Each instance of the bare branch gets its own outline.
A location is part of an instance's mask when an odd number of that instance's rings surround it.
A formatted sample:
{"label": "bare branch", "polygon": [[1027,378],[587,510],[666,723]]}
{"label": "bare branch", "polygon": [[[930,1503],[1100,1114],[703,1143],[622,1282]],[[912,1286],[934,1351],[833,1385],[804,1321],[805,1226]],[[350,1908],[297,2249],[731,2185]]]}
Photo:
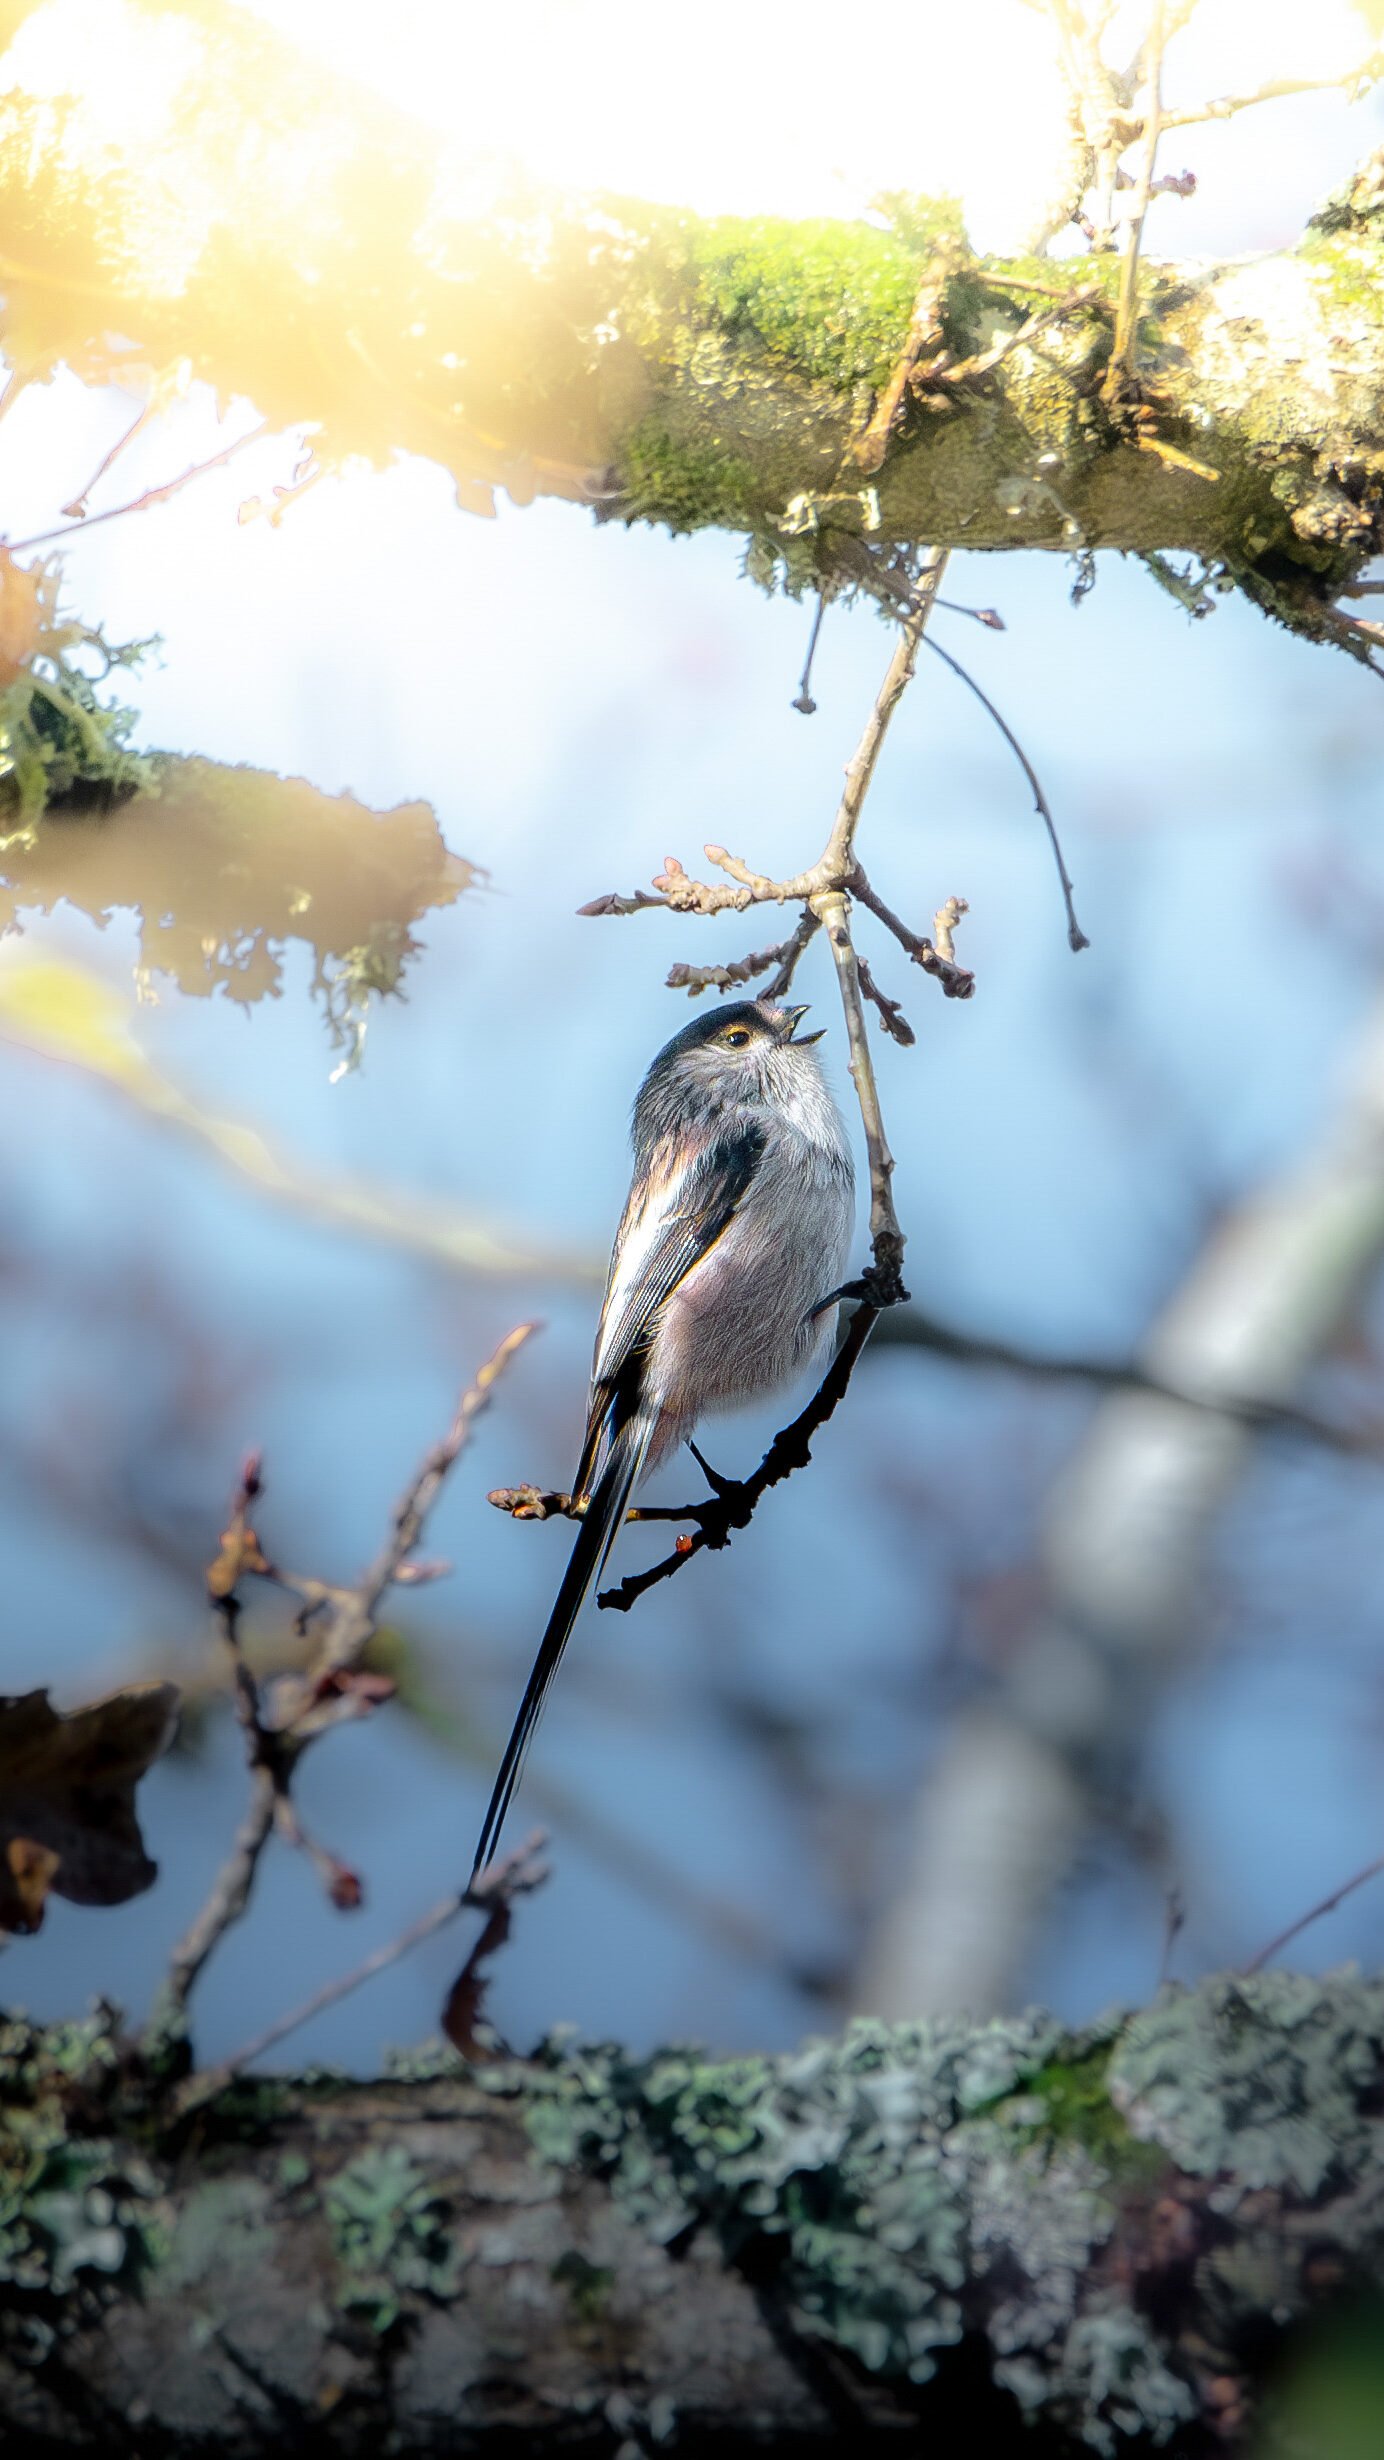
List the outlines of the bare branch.
{"label": "bare branch", "polygon": [[245,2043],[224,2062],[189,2079],[173,2100],[173,2116],[183,2118],[218,2096],[235,2077],[285,2039],[400,1960],[469,1909],[485,1910],[489,1917],[471,1957],[478,1958],[491,1925],[496,1899],[509,1903],[517,1894],[530,1892],[545,1882],[549,1869],[540,1859],[546,1838],[536,1829],[524,1843],[501,1857],[470,1886],[453,1892],[343,1975],[329,1981]]}
{"label": "bare branch", "polygon": [[1228,119],[1239,112],[1267,102],[1314,92],[1343,90],[1352,101],[1358,99],[1384,75],[1384,51],[1377,50],[1366,57],[1358,67],[1342,75],[1313,78],[1284,78],[1270,81],[1249,93],[1212,98],[1201,105],[1161,112],[1161,126],[1165,131]]}
{"label": "bare branch", "polygon": [[1310,1925],[1334,1910],[1351,1894],[1384,1872],[1384,1853],[1372,1860],[1328,1895],[1319,1901],[1262,1947],[1241,1970],[1247,1975],[1254,1975],[1273,1960]]}
{"label": "bare branch", "polygon": [[1164,21],[1165,0],[1154,0],[1153,13],[1144,50],[1144,83],[1147,99],[1142,134],[1143,148],[1122,269],[1113,346],[1102,389],[1105,401],[1111,405],[1124,398],[1132,382],[1137,341],[1138,272],[1142,237],[1151,197],[1161,128],[1161,77],[1166,39]]}
{"label": "bare branch", "polygon": [[355,1590],[344,1591],[322,1644],[313,1676],[316,1685],[348,1665],[354,1665],[374,1632],[377,1606],[420,1541],[429,1515],[447,1475],[468,1442],[475,1421],[488,1405],[495,1384],[522,1346],[541,1328],[532,1321],[519,1325],[505,1337],[462,1394],[447,1434],[426,1458],[395,1507],[389,1538]]}
{"label": "bare branch", "polygon": [[904,948],[912,961],[942,982],[946,997],[966,999],[974,995],[975,974],[955,963],[952,933],[961,916],[970,909],[966,900],[955,897],[946,900],[934,920],[935,942],[912,932],[880,898],[862,871],[856,870],[851,893],[872,911]]}
{"label": "bare branch", "polygon": [[819,917],[806,907],[800,917],[793,936],[785,945],[781,964],[771,983],[767,986],[765,996],[776,1002],[780,1002],[790,987],[800,958],[820,926]]}
{"label": "bare branch", "polygon": [[1020,742],[989,697],[957,659],[930,636],[926,643],[969,688],[986,709],[1019,761],[1033,793],[1036,807],[1045,824],[1060,882],[1066,914],[1068,945],[1075,954],[1091,944],[1079,925],[1074,908],[1074,886],[1067,871],[1053,815],[1040,781]]}
{"label": "bare branch", "polygon": [[229,462],[249,446],[263,439],[270,431],[270,423],[266,420],[202,462],[193,465],[172,480],[151,488],[123,505],[75,520],[72,525],[35,534],[9,546],[8,552],[15,554],[85,534],[101,524],[147,510],[170,499],[196,480]]}
{"label": "bare branch", "polygon": [[1351,1457],[1384,1458],[1384,1431],[1377,1426],[1345,1427],[1296,1403],[1246,1394],[1199,1388],[1154,1372],[1139,1359],[1105,1359],[1088,1355],[1033,1351],[991,1336],[961,1332],[911,1306],[889,1314],[877,1337],[880,1346],[918,1347],[955,1363],[1011,1372],[1043,1381],[1067,1380],[1084,1383],[1103,1393],[1125,1392],[1152,1395],[1262,1433],[1290,1435]]}
{"label": "bare branch", "polygon": [[685,1508],[661,1508],[641,1516],[691,1520],[696,1526],[679,1539],[672,1553],[641,1574],[627,1575],[617,1588],[599,1595],[600,1606],[626,1612],[647,1590],[670,1577],[704,1548],[723,1549],[734,1531],[746,1527],[765,1492],[810,1462],[810,1441],[831,1416],[846,1392],[855,1365],[878,1318],[879,1309],[866,1302],[857,1308],[833,1360],[811,1401],[788,1426],[778,1432],[756,1471],[745,1481],[718,1479],[711,1499]]}
{"label": "bare branch", "polygon": [[959,237],[942,236],[936,244],[916,296],[903,349],[878,399],[867,427],[849,448],[851,458],[862,473],[870,476],[883,466],[890,442],[924,353],[942,341],[941,316],[949,280],[966,260],[966,251]]}
{"label": "bare branch", "polygon": [[665,988],[686,990],[693,999],[713,988],[722,993],[733,987],[743,986],[772,966],[781,967],[794,943],[787,941],[741,959],[704,967],[675,962],[665,979]]}
{"label": "bare branch", "polygon": [[861,993],[877,1008],[883,1029],[901,1046],[910,1047],[916,1043],[916,1035],[902,1011],[900,1003],[885,994],[875,981],[865,958],[857,952],[857,970]]}
{"label": "bare branch", "polygon": [[[260,1856],[276,1825],[285,1841],[310,1854],[335,1905],[347,1911],[363,1901],[360,1881],[339,1858],[317,1845],[304,1830],[289,1796],[297,1761],[308,1744],[333,1726],[369,1712],[395,1689],[391,1679],[360,1670],[360,1659],[375,1633],[377,1608],[385,1591],[407,1568],[444,1479],[466,1443],[497,1379],[537,1326],[524,1323],[506,1337],[463,1393],[446,1436],[427,1456],[396,1507],[388,1540],[358,1586],[343,1589],[281,1571],[267,1558],[248,1514],[263,1489],[258,1455],[247,1461],[218,1555],[207,1572],[208,1591],[231,1655],[236,1704],[252,1778],[251,1801],[231,1850],[203,1906],[176,1948],[147,2033],[152,2041],[166,2040],[183,2032],[191,1990],[217,1942],[247,1909]],[[279,1677],[268,1716],[239,1644],[240,1584],[246,1574],[268,1579],[301,1599],[300,1629],[315,1622],[316,1645],[304,1674]]]}

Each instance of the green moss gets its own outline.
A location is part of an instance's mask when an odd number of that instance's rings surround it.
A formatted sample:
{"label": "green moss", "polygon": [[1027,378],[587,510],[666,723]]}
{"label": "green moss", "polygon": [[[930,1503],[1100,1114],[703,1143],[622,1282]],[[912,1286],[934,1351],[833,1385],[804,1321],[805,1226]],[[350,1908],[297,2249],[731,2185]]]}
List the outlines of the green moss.
{"label": "green moss", "polygon": [[1113,2184],[1125,2190],[1153,2183],[1168,2169],[1167,2157],[1159,2148],[1135,2136],[1113,2102],[1108,2085],[1113,2043],[1105,2038],[1048,2061],[1022,2082],[1019,2095],[997,2105],[996,2115],[1012,2120],[1022,2111],[1015,2126],[1015,2141],[1056,2146],[1076,2145],[1094,2157]]}
{"label": "green moss", "polygon": [[718,218],[689,227],[688,259],[693,281],[693,315],[742,346],[749,341],[796,375],[842,393],[857,384],[882,385],[902,350],[927,253],[905,243],[896,233],[844,222]]}
{"label": "green moss", "polygon": [[634,427],[623,441],[621,467],[622,515],[628,520],[660,521],[676,533],[689,533],[708,524],[743,529],[752,529],[761,509],[761,479],[750,462],[733,451],[692,431],[685,436],[677,433],[667,417],[651,416]]}
{"label": "green moss", "polygon": [[920,258],[926,257],[940,242],[957,243],[970,250],[960,199],[948,194],[929,195],[900,190],[880,192],[871,202],[875,211],[886,216],[899,240]]}

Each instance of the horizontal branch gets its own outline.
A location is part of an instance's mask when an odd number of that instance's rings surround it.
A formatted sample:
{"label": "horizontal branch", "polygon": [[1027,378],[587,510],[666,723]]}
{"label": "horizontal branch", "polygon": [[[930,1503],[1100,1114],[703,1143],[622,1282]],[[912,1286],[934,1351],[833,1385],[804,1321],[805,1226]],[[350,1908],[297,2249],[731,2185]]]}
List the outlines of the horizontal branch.
{"label": "horizontal branch", "polygon": [[410,2456],[721,2450],[1027,2450],[1026,2419],[1053,2455],[1199,2454],[1259,2442],[1259,2386],[1292,2362],[1292,2334],[1333,2297],[1384,2285],[1384,2162],[1376,2104],[1384,1983],[1346,1973],[1320,1981],[1276,1973],[1217,1977],[1075,2036],[1043,2015],[888,2026],[869,2019],[785,2059],[548,2043],[533,2059],[469,2068],[444,2049],[403,2055],[383,2079],[254,2079],[233,2085],[172,2130],[109,2029],[109,2014],[50,2038],[17,2020],[0,2032],[0,2106],[15,2116],[6,2200],[7,2294],[0,2326],[0,2433],[14,2449],[242,2460],[303,2448],[326,2460],[379,2448]]}
{"label": "horizontal branch", "polygon": [[[1074,266],[973,256],[949,208],[916,198],[894,224],[716,217],[606,196],[562,195],[511,169],[469,164],[463,184],[442,139],[304,58],[236,7],[177,0],[131,18],[129,69],[143,103],[123,126],[100,111],[101,57],[81,39],[77,0],[49,0],[56,41],[71,10],[62,114],[15,88],[0,98],[0,203],[5,231],[0,331],[20,386],[65,363],[98,384],[135,361],[158,368],[184,358],[224,396],[246,397],[273,426],[314,425],[314,474],[355,454],[415,453],[443,465],[472,509],[493,510],[493,491],[569,496],[612,518],[749,532],[756,575],[850,587],[859,558],[908,545],[1193,551],[1295,627],[1372,655],[1377,646],[1330,606],[1384,539],[1384,213],[1373,163],[1315,220],[1296,248],[1250,262],[1144,266],[1135,389],[1109,388],[1121,268],[1099,253]],[[325,165],[305,228],[299,141],[306,130]],[[159,197],[157,245],[151,245],[144,200]],[[1219,117],[1260,97],[1209,104]]]}

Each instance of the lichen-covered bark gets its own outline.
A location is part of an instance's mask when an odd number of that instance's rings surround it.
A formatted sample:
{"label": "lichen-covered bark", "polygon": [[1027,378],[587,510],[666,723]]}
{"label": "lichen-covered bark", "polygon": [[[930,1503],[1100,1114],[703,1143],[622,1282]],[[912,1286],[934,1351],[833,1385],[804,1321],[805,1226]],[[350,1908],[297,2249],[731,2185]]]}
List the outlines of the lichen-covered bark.
{"label": "lichen-covered bark", "polygon": [[1271,1975],[1164,1992],[1149,2010],[1074,2038],[1043,2017],[891,2028],[869,2022],[778,2061],[553,2045],[531,2061],[469,2070],[446,2054],[405,2060],[372,2084],[322,2076],[238,2086],[173,2135],[104,2023],[40,2033],[17,2021],[0,2029],[0,2435],[25,2452],[269,2454],[691,2451],[909,2448],[965,2419],[969,2446],[1021,2450],[1036,2422],[1053,2450],[1113,2454],[1152,2444],[1190,2453],[1253,2419],[1258,2383],[1296,2326],[1333,2295],[1384,2285],[1384,1982]]}
{"label": "lichen-covered bark", "polygon": [[1299,629],[1318,631],[1320,605],[1380,544],[1384,502],[1384,215],[1379,164],[1369,166],[1291,251],[1249,263],[1148,267],[1135,392],[1110,407],[1103,396],[1119,264],[978,263],[959,245],[941,292],[941,333],[955,358],[993,350],[1070,279],[1098,292],[971,380],[908,405],[879,470],[868,473],[852,455],[901,351],[947,212],[921,203],[891,226],[699,218],[618,198],[567,198],[450,153],[426,132],[325,74],[222,0],[112,0],[126,73],[143,100],[126,136],[99,105],[103,60],[73,19],[69,97],[56,104],[14,90],[0,99],[2,343],[22,380],[66,363],[99,380],[125,362],[188,362],[226,394],[247,394],[273,422],[317,422],[322,457],[421,453],[452,470],[466,503],[485,510],[492,484],[590,499],[613,517],[749,532],[760,573],[784,556],[794,581],[841,569],[842,541],[1195,551]]}

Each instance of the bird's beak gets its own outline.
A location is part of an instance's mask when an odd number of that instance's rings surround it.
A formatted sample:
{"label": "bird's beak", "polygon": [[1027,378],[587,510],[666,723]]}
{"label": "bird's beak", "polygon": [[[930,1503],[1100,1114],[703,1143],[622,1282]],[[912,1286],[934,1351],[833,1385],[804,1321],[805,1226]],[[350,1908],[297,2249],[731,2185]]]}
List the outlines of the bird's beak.
{"label": "bird's beak", "polygon": [[800,1021],[810,1010],[805,1004],[785,1011],[786,1023],[782,1031],[782,1039],[794,1042],[800,1047],[822,1040],[825,1028],[811,1034],[799,1035],[795,1030]]}

